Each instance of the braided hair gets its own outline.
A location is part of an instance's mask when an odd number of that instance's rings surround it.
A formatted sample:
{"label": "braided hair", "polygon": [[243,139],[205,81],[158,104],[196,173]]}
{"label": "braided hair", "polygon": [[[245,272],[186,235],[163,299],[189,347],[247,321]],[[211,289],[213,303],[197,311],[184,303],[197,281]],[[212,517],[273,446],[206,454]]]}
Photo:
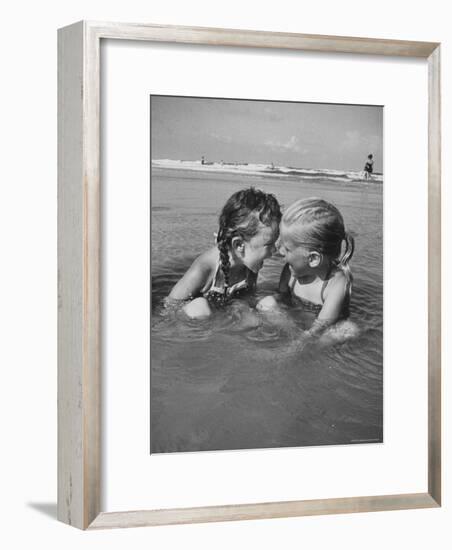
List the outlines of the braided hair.
{"label": "braided hair", "polygon": [[273,194],[269,194],[251,187],[234,193],[228,200],[224,206],[219,217],[219,228],[217,236],[217,246],[219,251],[220,263],[225,283],[223,293],[212,298],[216,305],[225,305],[228,300],[228,289],[230,285],[230,265],[229,252],[231,248],[232,239],[238,236],[247,242],[260,231],[260,223],[269,226],[275,222],[279,224],[282,215],[278,201]]}

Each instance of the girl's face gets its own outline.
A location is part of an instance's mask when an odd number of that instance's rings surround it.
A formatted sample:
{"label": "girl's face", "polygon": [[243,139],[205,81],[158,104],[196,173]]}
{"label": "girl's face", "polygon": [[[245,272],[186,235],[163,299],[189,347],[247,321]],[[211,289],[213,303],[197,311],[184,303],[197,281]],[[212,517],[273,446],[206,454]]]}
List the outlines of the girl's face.
{"label": "girl's face", "polygon": [[286,261],[289,265],[295,277],[301,277],[310,273],[311,266],[310,261],[310,250],[301,245],[297,245],[291,236],[290,232],[281,224],[280,245],[279,249],[280,253],[284,255]]}
{"label": "girl's face", "polygon": [[242,247],[239,251],[240,259],[245,266],[256,274],[263,266],[265,259],[270,258],[275,251],[275,243],[279,235],[279,231],[278,224],[275,223],[270,226],[261,225],[260,231],[248,241],[242,241]]}

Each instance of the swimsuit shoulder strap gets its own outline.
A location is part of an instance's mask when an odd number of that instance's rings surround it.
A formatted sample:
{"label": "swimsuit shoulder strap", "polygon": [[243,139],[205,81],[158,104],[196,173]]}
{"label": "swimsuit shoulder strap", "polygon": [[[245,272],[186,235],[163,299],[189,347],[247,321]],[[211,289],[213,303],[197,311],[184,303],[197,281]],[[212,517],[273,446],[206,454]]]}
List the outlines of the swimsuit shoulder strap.
{"label": "swimsuit shoulder strap", "polygon": [[232,295],[235,292],[244,288],[250,287],[251,285],[250,278],[252,277],[253,273],[252,271],[247,268],[246,267],[246,271],[245,278],[235,283],[228,288],[228,293]]}
{"label": "swimsuit shoulder strap", "polygon": [[218,290],[219,286],[217,284],[217,280],[221,267],[221,263],[222,262],[218,261],[216,266],[212,282],[209,289],[207,290]]}

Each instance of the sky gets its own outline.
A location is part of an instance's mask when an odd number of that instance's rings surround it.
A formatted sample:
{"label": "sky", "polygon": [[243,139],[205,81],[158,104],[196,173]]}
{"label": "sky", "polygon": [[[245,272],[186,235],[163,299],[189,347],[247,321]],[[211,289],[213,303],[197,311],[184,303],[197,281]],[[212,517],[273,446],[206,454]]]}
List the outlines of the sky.
{"label": "sky", "polygon": [[351,170],[362,170],[370,152],[374,157],[374,171],[383,172],[383,108],[379,106],[370,106],[247,100],[151,96],[151,159],[200,160],[203,155],[207,161],[270,164],[300,168]]}

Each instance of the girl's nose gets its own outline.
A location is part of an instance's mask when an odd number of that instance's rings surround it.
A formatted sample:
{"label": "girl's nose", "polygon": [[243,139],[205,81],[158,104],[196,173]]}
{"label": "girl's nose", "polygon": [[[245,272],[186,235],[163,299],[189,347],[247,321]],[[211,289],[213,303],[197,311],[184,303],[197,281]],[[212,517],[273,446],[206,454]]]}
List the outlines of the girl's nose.
{"label": "girl's nose", "polygon": [[279,258],[284,258],[285,256],[285,250],[283,246],[279,243],[277,243],[276,250],[274,255]]}
{"label": "girl's nose", "polygon": [[285,257],[284,250],[280,247],[276,248],[275,246],[275,250],[273,255],[278,258],[283,258]]}

